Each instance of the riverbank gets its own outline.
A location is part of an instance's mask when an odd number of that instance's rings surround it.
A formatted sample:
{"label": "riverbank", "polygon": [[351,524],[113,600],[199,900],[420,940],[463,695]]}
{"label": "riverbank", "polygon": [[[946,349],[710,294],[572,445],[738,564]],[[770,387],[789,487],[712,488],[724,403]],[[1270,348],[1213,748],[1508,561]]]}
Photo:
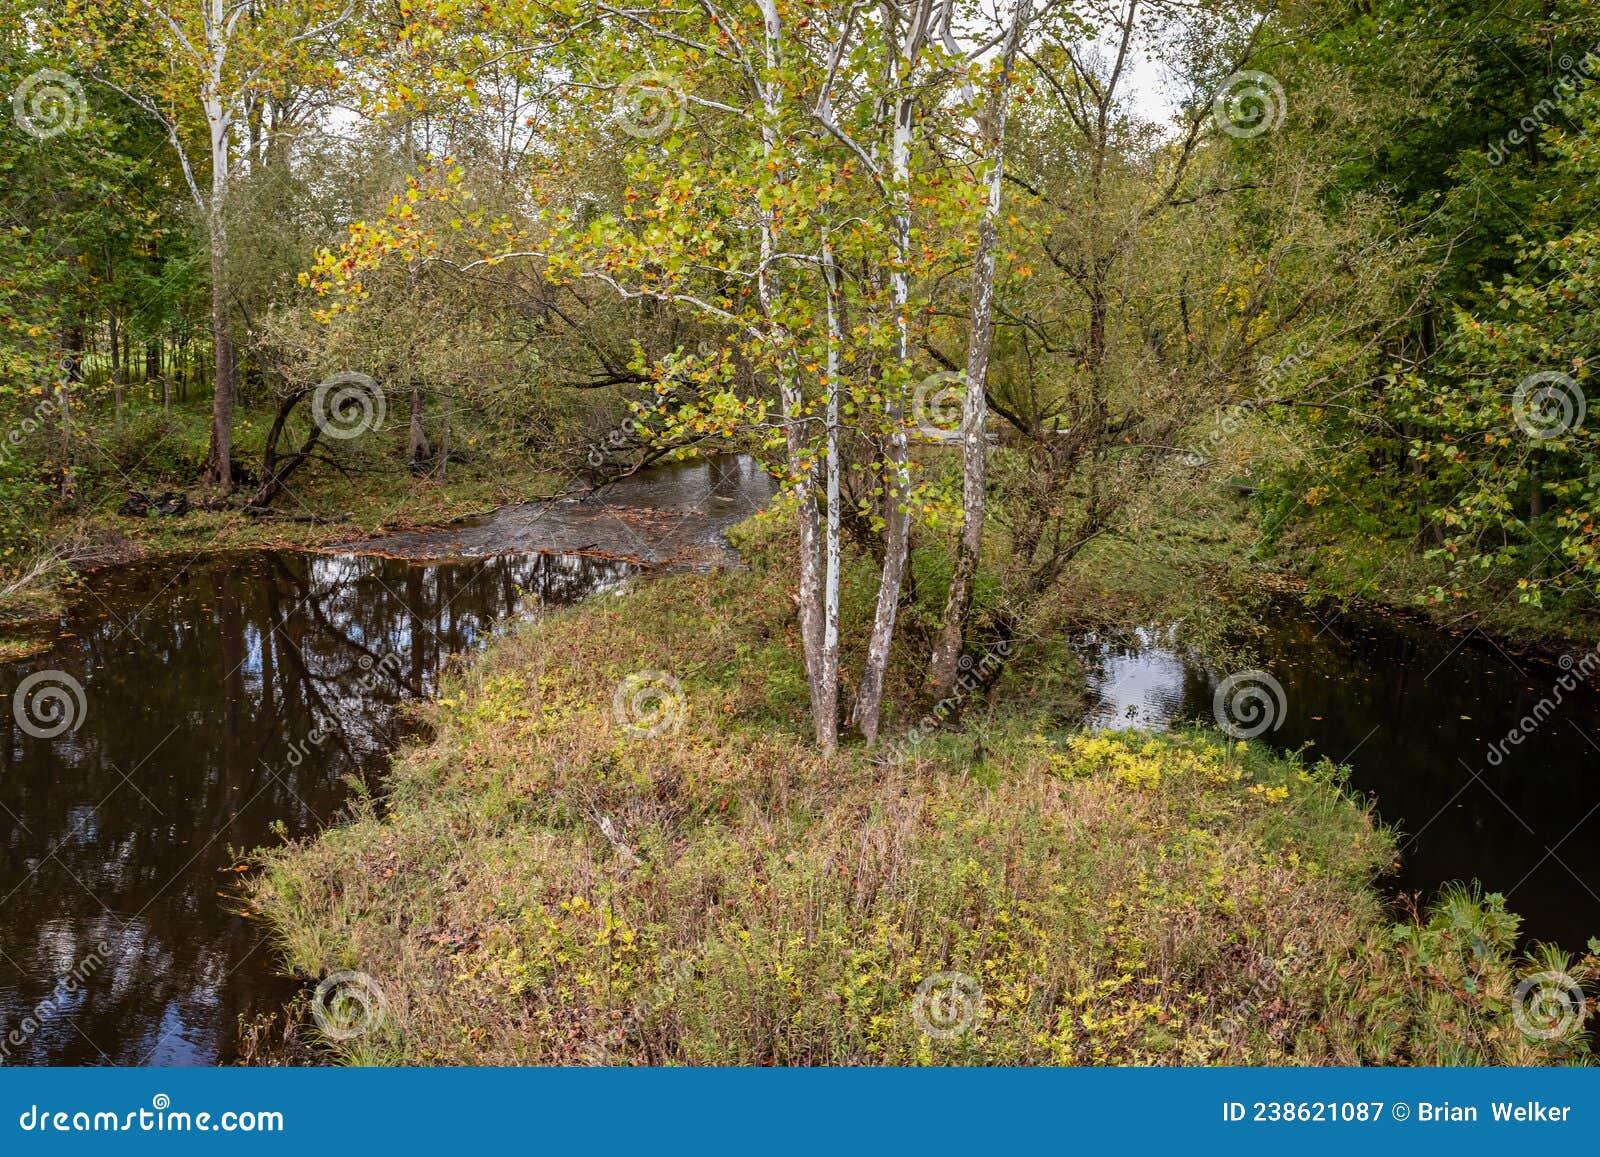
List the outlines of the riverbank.
{"label": "riverbank", "polygon": [[[208,430],[203,414],[176,408],[169,413],[132,409],[125,428],[138,431],[157,422],[158,448],[125,463],[109,432],[93,468],[79,471],[77,500],[71,508],[55,510],[37,533],[41,541],[54,544],[67,561],[45,566],[29,581],[0,597],[0,662],[31,655],[49,643],[49,632],[79,577],[92,570],[157,557],[215,554],[244,549],[304,549],[440,526],[560,492],[570,478],[523,454],[497,451],[461,432],[444,477],[416,476],[397,465],[385,448],[353,443],[341,448],[344,470],[317,463],[298,474],[269,517],[248,514],[242,508],[249,489],[241,486],[228,503],[212,510],[203,505],[209,496],[192,487],[204,460]],[[121,512],[122,503],[134,492],[182,495],[188,508],[175,516],[154,512],[136,518]],[[242,415],[237,446],[238,461],[254,466],[259,460],[266,414]]]}
{"label": "riverbank", "polygon": [[1332,537],[1325,528],[1313,523],[1296,527],[1278,543],[1274,559],[1281,573],[1309,599],[1341,604],[1361,604],[1429,623],[1434,627],[1461,635],[1475,633],[1511,653],[1522,653],[1553,661],[1565,655],[1574,659],[1595,648],[1596,603],[1580,584],[1563,594],[1549,594],[1539,603],[1525,601],[1514,573],[1485,573],[1477,585],[1461,586],[1440,559],[1431,559],[1413,542],[1355,536]]}
{"label": "riverbank", "polygon": [[1262,544],[1263,513],[1252,500],[1218,491],[1205,504],[1186,503],[1178,513],[1158,507],[1140,525],[1138,539],[1108,535],[1092,544],[1064,583],[1060,603],[1074,627],[1122,629],[1147,623],[1185,621],[1200,647],[1219,647],[1256,605],[1285,594],[1323,611],[1354,610],[1430,627],[1460,638],[1477,637],[1505,654],[1550,663],[1576,661],[1595,650],[1595,607],[1577,594],[1539,607],[1519,601],[1515,584],[1488,585],[1447,601],[1431,601],[1423,594],[1446,578],[1442,565],[1409,549],[1407,544],[1381,541],[1339,542],[1318,534],[1316,526],[1296,524],[1270,547]]}
{"label": "riverbank", "polygon": [[[383,810],[365,803],[352,822],[262,856],[247,899],[275,930],[288,970],[330,980],[362,1014],[319,1045],[355,1063],[1094,1064],[1538,1063],[1579,1059],[1582,1038],[1528,1039],[1512,1021],[1512,991],[1528,966],[1510,957],[1517,923],[1497,898],[1450,893],[1426,919],[1396,924],[1372,882],[1395,859],[1394,841],[1342,787],[1341,773],[1202,732],[1089,736],[1053,730],[1024,655],[962,734],[935,737],[892,758],[852,748],[826,764],[804,742],[804,699],[782,538],[761,521],[736,532],[750,570],[670,576],[551,615],[492,645],[427,711],[435,738],[396,757]],[[864,574],[847,587],[847,613],[865,616],[872,589]]]}

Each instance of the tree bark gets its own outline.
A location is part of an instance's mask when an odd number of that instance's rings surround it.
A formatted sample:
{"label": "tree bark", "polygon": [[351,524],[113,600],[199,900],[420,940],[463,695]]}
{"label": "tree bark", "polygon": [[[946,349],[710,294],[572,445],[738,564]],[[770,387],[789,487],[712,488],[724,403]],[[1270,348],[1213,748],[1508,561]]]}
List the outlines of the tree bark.
{"label": "tree bark", "polygon": [[441,435],[441,441],[433,477],[437,481],[443,482],[445,478],[449,459],[450,445],[450,425],[446,418]]}
{"label": "tree bark", "polygon": [[427,461],[431,455],[431,447],[425,433],[423,420],[425,409],[425,398],[421,385],[413,380],[410,389],[410,416],[408,457],[410,468],[414,474],[419,474],[425,470]]}
{"label": "tree bark", "polygon": [[979,228],[971,291],[970,329],[961,433],[963,453],[963,520],[940,632],[930,659],[930,682],[934,699],[947,698],[954,689],[970,613],[986,518],[987,378],[993,342],[993,305],[998,223],[1002,204],[1006,128],[1011,74],[1031,12],[1031,0],[1018,0],[1002,57],[1001,70],[984,121],[988,170],[987,200]]}
{"label": "tree bark", "polygon": [[108,328],[111,359],[111,373],[116,421],[120,424],[123,416],[123,349],[117,311],[112,308],[108,313]]}
{"label": "tree bark", "polygon": [[227,305],[225,241],[221,221],[213,223],[211,261],[212,281],[211,320],[215,359],[210,447],[204,481],[226,490],[232,487],[232,424],[235,396],[235,357]]}
{"label": "tree bark", "polygon": [[823,619],[818,700],[815,706],[817,717],[817,739],[826,757],[837,750],[839,703],[839,626],[841,567],[841,464],[839,460],[840,356],[843,340],[840,317],[839,281],[831,247],[825,236],[823,244],[823,265],[826,282],[828,339],[826,365],[825,444],[826,520],[823,549],[824,562]]}
{"label": "tree bark", "polygon": [[318,445],[322,429],[315,421],[311,422],[308,436],[299,450],[286,458],[280,455],[279,446],[287,421],[300,401],[312,394],[311,390],[301,388],[283,399],[267,436],[263,453],[260,485],[247,504],[248,509],[266,510],[285,489],[292,474],[308,461]]}
{"label": "tree bark", "polygon": [[886,461],[885,554],[868,651],[852,713],[852,723],[869,744],[875,743],[881,724],[882,700],[898,612],[909,543],[910,516],[908,506],[910,485],[904,403],[911,356],[908,265],[911,248],[911,212],[907,189],[916,98],[910,83],[933,18],[933,3],[918,4],[900,46],[898,68],[901,92],[895,104],[891,158],[891,180],[896,199],[894,218],[896,265],[891,275],[891,304],[897,316],[896,360],[903,373],[891,386],[884,416],[888,430]]}
{"label": "tree bark", "polygon": [[211,183],[209,201],[206,207],[211,279],[211,320],[214,348],[214,372],[211,441],[205,480],[227,492],[232,486],[232,421],[235,399],[237,366],[229,315],[227,200],[230,184],[230,136],[233,114],[223,101],[223,68],[230,26],[220,0],[209,0],[209,7],[202,8],[209,70],[201,95],[210,137]]}
{"label": "tree bark", "polygon": [[[787,366],[779,371],[779,387],[785,431],[786,460],[795,496],[800,555],[799,566],[798,616],[815,732],[819,743],[826,747],[829,722],[824,718],[822,574],[819,523],[814,480],[808,454],[803,393]],[[773,74],[780,65],[781,18],[775,0],[759,0],[764,26],[764,54],[768,78],[756,82],[763,107],[761,133],[764,156],[770,159],[777,150],[781,91]],[[771,220],[763,213],[760,234],[761,263],[756,282],[757,299],[769,324],[775,324],[776,315],[771,269],[775,248]]]}
{"label": "tree bark", "polygon": [[57,400],[59,424],[61,467],[59,498],[65,504],[71,504],[75,499],[75,482],[72,458],[72,415],[70,401],[69,384],[65,379],[57,383]]}
{"label": "tree bark", "polygon": [[162,374],[162,351],[161,340],[159,337],[148,340],[145,350],[145,378],[147,384],[153,384]]}

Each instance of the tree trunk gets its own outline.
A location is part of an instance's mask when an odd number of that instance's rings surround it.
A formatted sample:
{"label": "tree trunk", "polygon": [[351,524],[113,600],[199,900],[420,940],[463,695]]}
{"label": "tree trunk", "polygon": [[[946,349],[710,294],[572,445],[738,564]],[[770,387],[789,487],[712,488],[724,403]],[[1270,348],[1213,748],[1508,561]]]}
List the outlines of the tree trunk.
{"label": "tree trunk", "polygon": [[410,468],[414,474],[420,474],[425,470],[427,461],[431,454],[431,447],[425,433],[424,426],[425,397],[420,384],[413,382],[410,388],[410,414],[408,459]]}
{"label": "tree trunk", "polygon": [[[896,103],[893,135],[891,176],[898,199],[894,223],[898,261],[891,277],[891,303],[897,317],[896,359],[903,372],[891,386],[884,413],[888,430],[884,560],[868,651],[852,714],[852,722],[869,744],[875,743],[881,723],[882,699],[897,617],[909,541],[909,475],[907,438],[904,422],[904,398],[910,362],[909,278],[905,268],[910,255],[910,209],[904,192],[909,176],[910,150],[915,99],[907,90]],[[904,63],[903,90],[908,88],[923,28],[909,31],[901,54]]]}
{"label": "tree trunk", "polygon": [[825,446],[826,521],[824,538],[823,621],[817,701],[815,705],[817,740],[825,756],[830,756],[837,750],[839,703],[839,622],[841,567],[841,465],[839,460],[840,374],[840,352],[842,345],[838,276],[831,247],[825,237],[823,244],[823,263],[826,280],[828,341],[826,364]]}
{"label": "tree trunk", "polygon": [[228,491],[232,484],[232,424],[235,396],[235,358],[227,301],[226,232],[219,207],[213,209],[210,235],[212,285],[211,320],[215,357],[214,381],[210,448],[204,481]]}
{"label": "tree trunk", "polygon": [[[819,742],[826,746],[822,680],[823,620],[819,521],[812,467],[808,463],[803,394],[787,367],[780,371],[779,388],[784,422],[787,465],[795,496],[800,548],[798,615],[814,725]],[[757,300],[769,325],[777,325],[771,269],[775,249],[771,222],[764,212],[760,231],[761,263],[756,280]],[[764,155],[770,159],[777,149],[777,124],[780,113],[778,82],[773,78],[758,82],[763,108],[761,131]],[[764,50],[767,73],[772,74],[781,64],[779,49],[782,31],[776,0],[759,0],[764,26]]]}
{"label": "tree trunk", "polygon": [[65,378],[68,383],[75,384],[84,381],[84,372],[83,365],[86,353],[87,339],[82,325],[75,323],[66,328],[66,352],[62,366]]}
{"label": "tree trunk", "polygon": [[232,422],[236,389],[236,360],[230,325],[228,270],[229,251],[226,214],[230,177],[230,130],[233,116],[219,98],[223,88],[223,60],[226,54],[226,27],[218,17],[222,6],[215,1],[206,24],[206,37],[211,73],[201,95],[210,137],[211,185],[209,202],[206,207],[211,279],[211,323],[214,347],[214,372],[211,441],[205,480],[227,492],[232,486]]}
{"label": "tree trunk", "polygon": [[117,312],[114,308],[108,312],[109,337],[111,361],[111,374],[114,398],[115,417],[118,424],[123,420],[123,373],[124,359]]}
{"label": "tree trunk", "polygon": [[446,476],[446,472],[449,459],[450,439],[450,426],[447,418],[441,433],[441,443],[433,476],[435,480],[443,482]]}
{"label": "tree trunk", "polygon": [[286,488],[289,477],[310,459],[318,444],[322,428],[313,420],[308,434],[299,451],[286,457],[280,455],[279,446],[286,424],[296,405],[314,391],[301,388],[283,399],[266,439],[262,459],[260,484],[247,503],[247,509],[266,510]]}
{"label": "tree trunk", "polygon": [[961,432],[963,452],[963,522],[941,627],[930,662],[930,685],[935,700],[948,698],[955,686],[982,548],[986,512],[987,376],[992,348],[995,256],[1003,189],[1005,135],[1011,76],[1023,33],[1031,13],[1031,0],[1018,0],[1002,59],[1001,70],[985,118],[988,171],[987,201],[980,224],[971,291],[970,328]]}
{"label": "tree trunk", "polygon": [[[836,741],[837,697],[836,685],[833,694],[832,716],[828,714],[828,696],[824,678],[824,619],[822,603],[823,573],[815,483],[802,463],[795,485],[800,557],[798,604],[800,631],[810,690],[814,729],[818,743],[828,751]],[[803,428],[798,417],[788,421],[787,439],[791,464],[802,460],[805,443]]]}
{"label": "tree trunk", "polygon": [[75,498],[75,483],[72,456],[72,418],[68,381],[62,380],[57,383],[57,399],[60,439],[61,472],[58,498],[65,504],[71,504]]}

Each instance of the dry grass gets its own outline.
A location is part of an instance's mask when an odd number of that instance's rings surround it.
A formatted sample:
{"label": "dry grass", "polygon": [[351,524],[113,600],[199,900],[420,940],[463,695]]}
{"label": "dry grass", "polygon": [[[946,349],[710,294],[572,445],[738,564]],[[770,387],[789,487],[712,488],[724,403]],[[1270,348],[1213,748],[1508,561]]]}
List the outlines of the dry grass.
{"label": "dry grass", "polygon": [[[1496,900],[1466,897],[1430,926],[1395,927],[1370,882],[1394,854],[1390,840],[1342,790],[1337,768],[1309,767],[1209,735],[1045,736],[998,705],[979,750],[964,736],[934,738],[891,767],[856,749],[825,764],[803,742],[803,689],[778,543],[754,544],[750,573],[672,577],[550,617],[490,649],[432,708],[436,739],[398,758],[385,815],[363,806],[352,823],[266,857],[252,899],[279,930],[288,964],[313,976],[350,968],[373,976],[388,1003],[383,1025],[338,1047],[354,1063],[539,1064],[628,1063],[803,1064],[1527,1063],[1572,1057],[1580,1045],[1529,1045],[1510,1024],[1510,927]],[[680,726],[654,738],[627,734],[612,711],[618,683],[636,671],[669,671],[682,686]],[[926,1035],[913,1015],[917,985],[940,970],[967,973],[982,989],[981,1016],[950,1040]]]}

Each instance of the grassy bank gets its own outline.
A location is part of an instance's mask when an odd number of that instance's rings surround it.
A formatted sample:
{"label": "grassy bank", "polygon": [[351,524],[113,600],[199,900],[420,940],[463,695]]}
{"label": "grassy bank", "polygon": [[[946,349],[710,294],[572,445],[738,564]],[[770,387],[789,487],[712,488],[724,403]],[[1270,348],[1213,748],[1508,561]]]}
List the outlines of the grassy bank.
{"label": "grassy bank", "polygon": [[1580,585],[1537,606],[1519,599],[1514,573],[1485,573],[1480,584],[1461,590],[1459,598],[1435,599],[1430,592],[1453,581],[1443,560],[1426,557],[1417,543],[1391,539],[1368,529],[1334,528],[1311,517],[1289,517],[1265,500],[1214,487],[1201,501],[1186,493],[1175,504],[1155,500],[1133,534],[1108,535],[1094,542],[1066,580],[1062,604],[1077,622],[1114,627],[1183,620],[1207,647],[1218,648],[1242,608],[1269,594],[1291,594],[1322,605],[1355,605],[1424,622],[1455,634],[1477,631],[1512,652],[1525,651],[1548,656],[1583,653],[1594,646],[1596,603]]}
{"label": "grassy bank", "polygon": [[[197,504],[209,497],[196,486],[208,451],[210,401],[171,408],[129,404],[120,422],[102,414],[97,425],[84,424],[74,475],[74,500],[39,506],[34,513],[35,550],[17,549],[5,562],[24,569],[45,544],[60,544],[74,561],[44,571],[14,592],[0,594],[0,660],[24,654],[38,646],[37,625],[55,617],[78,572],[155,555],[264,547],[312,547],[409,528],[438,525],[515,502],[543,496],[560,489],[566,479],[526,453],[514,451],[465,424],[454,430],[450,461],[443,478],[413,476],[403,465],[402,429],[392,417],[386,430],[334,447],[338,465],[314,461],[296,475],[268,518],[246,514],[242,508],[251,488],[243,486],[222,509],[200,509]],[[247,471],[258,470],[271,414],[243,409],[236,425],[235,457]],[[119,506],[135,491],[156,495],[171,492],[189,496],[197,507],[178,517],[120,515]]]}
{"label": "grassy bank", "polygon": [[[1427,919],[1396,924],[1372,886],[1395,847],[1328,764],[1309,766],[1209,734],[1084,736],[1043,728],[1026,666],[1008,672],[965,734],[940,736],[891,759],[854,749],[825,764],[804,743],[804,692],[781,542],[745,532],[750,571],[660,579],[546,618],[486,651],[429,709],[436,738],[397,757],[385,809],[359,804],[355,819],[308,842],[265,853],[248,898],[276,929],[287,967],[315,978],[348,969],[368,976],[384,1010],[353,1037],[317,1045],[352,1063],[1076,1064],[1081,1063],[1535,1063],[1576,1057],[1575,1038],[1528,1040],[1512,1022],[1512,992],[1528,964],[1509,957],[1516,922],[1494,898],[1450,894]],[[664,726],[651,735],[629,731],[624,680],[640,674],[677,689],[654,702]],[[959,1001],[918,999],[919,986],[939,972],[964,973]],[[863,614],[869,584],[851,586],[852,614]],[[933,1034],[953,1007],[962,1032]]]}

